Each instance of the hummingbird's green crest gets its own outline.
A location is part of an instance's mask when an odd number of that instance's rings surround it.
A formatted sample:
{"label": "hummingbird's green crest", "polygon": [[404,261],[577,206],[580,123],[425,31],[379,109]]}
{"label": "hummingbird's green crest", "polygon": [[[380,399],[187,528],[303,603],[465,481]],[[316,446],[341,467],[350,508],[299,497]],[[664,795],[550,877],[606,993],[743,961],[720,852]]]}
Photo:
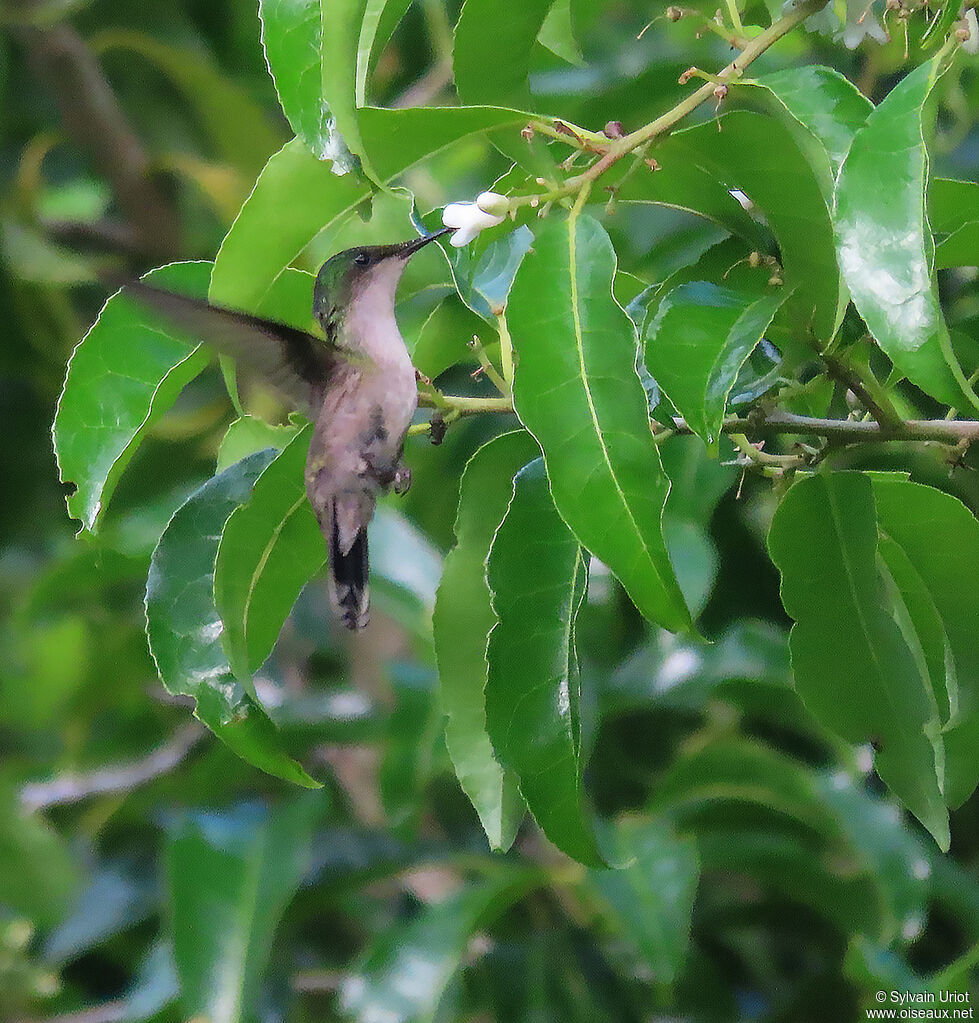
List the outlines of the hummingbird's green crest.
{"label": "hummingbird's green crest", "polygon": [[369,593],[367,531],[378,495],[391,489],[403,494],[410,484],[410,473],[403,461],[404,440],[418,401],[415,372],[395,319],[395,292],[410,255],[452,229],[448,228],[404,243],[350,248],[333,256],[319,269],[314,287],[312,314],[324,333],[323,338],[297,328],[134,282],[125,289],[194,336],[255,371],[296,409],[308,414],[315,424],[305,475],[306,491],[330,551],[331,598],[347,628],[362,629],[369,621]]}

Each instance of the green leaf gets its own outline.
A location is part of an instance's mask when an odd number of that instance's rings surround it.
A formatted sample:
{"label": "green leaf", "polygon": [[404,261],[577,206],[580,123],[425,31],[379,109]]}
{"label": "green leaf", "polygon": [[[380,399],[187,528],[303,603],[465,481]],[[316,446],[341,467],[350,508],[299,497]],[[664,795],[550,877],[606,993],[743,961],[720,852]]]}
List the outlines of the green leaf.
{"label": "green leaf", "polygon": [[167,830],[166,865],[170,896],[174,953],[181,989],[180,998],[184,1017],[203,1016],[213,1023],[237,1023],[255,1018],[260,985],[281,915],[294,894],[308,866],[312,829],[322,805],[318,798],[304,798],[270,811],[251,803],[223,812],[182,813]]}
{"label": "green leaf", "polygon": [[750,111],[734,111],[721,118],[721,132],[712,121],[673,134],[669,142],[674,147],[675,159],[703,167],[729,188],[743,191],[765,218],[777,240],[785,287],[793,293],[784,310],[797,335],[810,332],[817,341],[828,341],[834,335],[845,308],[845,294],[837,264],[828,197],[823,191],[823,182],[808,153],[799,146],[791,128],[778,119]]}
{"label": "green leaf", "polygon": [[222,624],[213,597],[215,563],[220,536],[231,513],[249,497],[255,482],[275,453],[267,450],[250,456],[212,479],[194,493],[174,515],[152,555],[146,593],[147,637],[161,680],[171,693],[193,696],[196,701],[195,715],[240,757],[269,773],[310,788],[319,785],[282,750],[273,724],[252,697],[234,679],[221,643]]}
{"label": "green leaf", "polygon": [[525,224],[513,230],[509,230],[501,236],[483,241],[487,233],[477,238],[472,244],[453,250],[447,257],[453,280],[460,297],[471,310],[495,327],[498,315],[502,314],[516,273],[524,256],[534,241],[533,233]]}
{"label": "green leaf", "polygon": [[626,817],[609,833],[608,845],[623,868],[616,870],[589,870],[581,888],[599,902],[603,918],[616,938],[625,942],[648,970],[655,984],[673,984],[683,966],[689,940],[691,916],[698,883],[699,867],[696,847],[689,838],[678,838],[665,822]]}
{"label": "green leaf", "polygon": [[255,482],[250,497],[230,513],[222,533],[214,567],[214,601],[223,624],[222,643],[233,673],[243,685],[251,686],[251,678],[269,656],[283,624],[305,583],[321,569],[326,559],[326,547],[305,491],[304,468],[313,425],[309,424],[274,457]]}
{"label": "green leaf", "polygon": [[[254,308],[282,272],[315,236],[351,213],[372,193],[369,183],[353,175],[336,176],[329,162],[316,159],[299,139],[293,140],[269,160],[223,243],[214,264],[209,297],[214,303],[240,309]],[[484,108],[420,108],[393,110],[366,108],[359,115],[364,143],[374,155],[374,163],[385,184],[417,162],[465,136],[499,127],[526,123],[525,113],[488,107]]]}
{"label": "green leaf", "polygon": [[462,476],[458,513],[455,525],[456,545],[446,557],[436,600],[433,624],[442,705],[446,715],[445,741],[461,786],[477,810],[492,849],[506,850],[511,845],[524,810],[514,775],[504,772],[495,758],[487,731],[485,693],[488,670],[486,657],[487,637],[496,621],[486,576],[486,563],[493,539],[506,513],[513,491],[512,481],[517,472],[540,453],[531,435],[522,431],[507,433],[488,442],[471,457]]}
{"label": "green leaf", "polygon": [[928,187],[928,219],[936,240],[935,257],[935,268],[939,270],[955,266],[975,266],[979,260],[979,183],[938,178],[931,178]]}
{"label": "green leaf", "polygon": [[571,0],[554,0],[538,34],[538,42],[549,49],[568,63],[577,66],[583,66],[585,62],[572,25]]}
{"label": "green leaf", "polygon": [[796,689],[819,722],[851,743],[874,743],[877,749],[875,765],[881,778],[931,832],[942,849],[948,849],[948,820],[941,793],[943,760],[934,697],[896,623],[888,613],[877,567],[877,526],[871,480],[857,472],[814,475],[794,485],[784,497],[773,519],[768,541],[771,557],[782,574],[782,599],[788,613],[795,621],[790,642]]}
{"label": "green leaf", "polygon": [[382,51],[411,5],[411,0],[365,0],[357,53],[355,102],[358,108],[367,104],[367,82]]}
{"label": "green leaf", "polygon": [[946,684],[948,693],[937,693],[945,724],[946,763],[946,801],[953,807],[962,804],[979,782],[979,765],[970,738],[979,726],[979,646],[976,642],[975,622],[979,621],[979,603],[975,582],[979,577],[979,522],[958,499],[922,484],[874,475],[873,486],[880,537],[898,546],[912,567],[938,615],[955,666]]}
{"label": "green leaf", "polygon": [[[119,292],[108,299],[98,318],[72,354],[54,425],[54,443],[62,481],[77,486],[67,501],[69,515],[81,521],[83,530],[95,533],[121,474],[150,428],[172,405],[182,388],[202,371],[209,359],[208,353],[143,306]],[[206,291],[210,264],[203,262],[171,264],[145,276],[156,285],[199,297]]]}
{"label": "green leaf", "polygon": [[140,32],[115,29],[98,34],[88,42],[100,54],[113,49],[122,49],[138,54],[161,70],[180,91],[184,100],[195,113],[201,125],[212,140],[222,160],[252,179],[258,174],[270,155],[282,145],[282,133],[272,127],[265,110],[250,97],[249,93],[209,60],[202,51],[168,45]]}
{"label": "green leaf", "polygon": [[231,423],[219,446],[215,469],[216,475],[248,455],[269,448],[282,449],[291,441],[302,428],[301,422],[284,425],[273,425],[255,416],[245,415]]}
{"label": "green leaf", "polygon": [[848,152],[857,131],[862,128],[874,105],[845,77],[832,68],[815,64],[764,75],[745,84],[748,88],[763,90],[771,97],[770,107],[787,115],[819,144],[828,161],[825,196],[831,200],[832,182]]}
{"label": "green leaf", "polygon": [[651,433],[646,395],[636,371],[636,336],[632,321],[611,296],[616,257],[604,229],[589,216],[574,216],[545,224],[517,273],[508,303],[508,321],[518,359],[514,384],[514,403],[521,421],[534,435],[543,449],[555,505],[578,539],[617,576],[640,611],[651,620],[673,630],[689,628],[690,618],[666,551],[660,522],[669,489]]}
{"label": "green leaf", "polygon": [[580,684],[575,643],[575,620],[585,596],[587,581],[587,557],[556,511],[550,497],[543,461],[537,458],[515,476],[510,506],[491,543],[487,573],[497,622],[490,633],[487,651],[488,673],[485,691],[487,728],[501,766],[519,777],[520,791],[547,837],[559,848],[582,863],[604,866],[584,807],[579,718]]}
{"label": "green leaf", "polygon": [[645,330],[645,364],[671,402],[708,447],[716,449],[728,397],[742,367],[764,335],[776,313],[788,296],[782,288],[757,296],[699,281],[680,285],[661,300],[656,316]]}
{"label": "green leaf", "polygon": [[453,59],[454,78],[460,98],[467,104],[496,103],[530,109],[531,99],[528,74],[533,49],[553,0],[530,0],[503,10],[494,0],[466,0],[456,26]]}
{"label": "green leaf", "polygon": [[465,887],[442,901],[427,906],[410,920],[388,928],[371,943],[369,952],[356,969],[344,978],[340,998],[342,1010],[361,1023],[383,1020],[387,1023],[410,1023],[433,1020],[449,982],[460,966],[467,944],[478,926],[489,913],[499,911],[525,889],[526,882],[509,880],[504,883]]}
{"label": "green leaf", "polygon": [[943,68],[937,58],[915,69],[878,105],[856,136],[838,177],[835,220],[840,265],[856,307],[878,344],[903,374],[926,393],[950,406],[979,408],[979,402],[954,355],[939,300],[934,271],[934,250],[925,210],[928,165],[922,109]]}
{"label": "green leaf", "polygon": [[358,46],[366,0],[261,0],[259,7],[266,58],[284,112],[294,131],[317,160],[331,160],[334,174],[345,175],[357,167],[350,154],[362,155],[355,104]]}

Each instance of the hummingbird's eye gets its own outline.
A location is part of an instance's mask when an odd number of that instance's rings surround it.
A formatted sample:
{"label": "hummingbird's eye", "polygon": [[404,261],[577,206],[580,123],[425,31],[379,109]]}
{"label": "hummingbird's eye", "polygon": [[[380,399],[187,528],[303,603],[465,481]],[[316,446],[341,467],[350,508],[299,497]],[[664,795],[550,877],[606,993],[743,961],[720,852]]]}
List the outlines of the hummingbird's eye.
{"label": "hummingbird's eye", "polygon": [[367,252],[361,251],[355,254],[354,259],[355,264],[363,266],[368,264],[370,261],[370,256]]}

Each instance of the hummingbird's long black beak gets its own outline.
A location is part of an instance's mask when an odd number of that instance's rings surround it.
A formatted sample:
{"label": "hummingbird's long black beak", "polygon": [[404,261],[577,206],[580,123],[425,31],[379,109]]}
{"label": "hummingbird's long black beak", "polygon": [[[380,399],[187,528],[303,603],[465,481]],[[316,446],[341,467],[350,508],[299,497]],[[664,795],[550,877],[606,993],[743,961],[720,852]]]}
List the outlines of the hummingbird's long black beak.
{"label": "hummingbird's long black beak", "polygon": [[419,250],[434,240],[444,236],[457,229],[449,227],[444,228],[425,236],[402,243],[397,248],[397,254],[406,259]]}

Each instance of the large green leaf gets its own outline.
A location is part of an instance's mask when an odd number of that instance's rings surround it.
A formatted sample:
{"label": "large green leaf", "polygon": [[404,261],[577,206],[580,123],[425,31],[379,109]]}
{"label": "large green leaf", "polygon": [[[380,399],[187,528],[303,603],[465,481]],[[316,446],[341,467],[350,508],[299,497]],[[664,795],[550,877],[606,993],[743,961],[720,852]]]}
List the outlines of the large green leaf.
{"label": "large green leaf", "polygon": [[586,864],[604,865],[584,805],[579,708],[580,686],[575,640],[575,621],[588,585],[586,555],[552,504],[543,462],[539,458],[522,469],[514,479],[512,499],[490,547],[487,573],[497,622],[490,633],[487,651],[488,673],[485,691],[487,728],[501,766],[516,773],[524,799],[548,838],[566,853]]}
{"label": "large green leaf", "polygon": [[789,117],[818,143],[827,158],[828,168],[816,168],[823,179],[826,199],[831,200],[833,182],[858,130],[862,127],[874,106],[848,79],[832,68],[816,65],[809,65],[764,75],[745,84],[754,89],[762,90],[770,96],[770,108]]}
{"label": "large green leaf", "polygon": [[195,715],[239,756],[271,774],[311,788],[319,785],[293,760],[283,752],[273,724],[252,697],[234,678],[221,644],[222,624],[213,600],[214,569],[220,535],[231,513],[250,496],[255,481],[273,457],[273,450],[253,454],[207,482],[175,513],[152,555],[146,591],[147,636],[162,681],[170,692],[195,697]]}
{"label": "large green leaf", "polygon": [[[303,586],[322,566],[326,559],[325,544],[305,492],[304,469],[312,428],[311,423],[274,458],[255,483],[250,498],[233,511],[223,529],[214,569],[214,600],[224,626],[222,640],[232,671],[245,686],[270,654],[282,625]],[[319,558],[309,556],[319,550]]]}
{"label": "large green leaf", "polygon": [[488,668],[486,657],[487,637],[496,621],[486,576],[486,562],[493,539],[507,511],[513,492],[513,476],[540,453],[531,436],[523,431],[501,435],[480,448],[469,461],[462,478],[458,513],[455,525],[456,545],[446,557],[434,612],[434,641],[439,673],[442,706],[446,714],[445,741],[461,785],[476,808],[492,849],[507,849],[512,842],[524,811],[514,775],[504,772],[495,758],[487,731],[485,697]]}
{"label": "large green leaf", "polygon": [[954,666],[949,671],[942,663],[945,698],[939,693],[939,707],[945,711],[946,779],[945,795],[950,806],[958,806],[970,795],[979,780],[979,763],[972,740],[979,720],[979,643],[975,642],[979,623],[979,599],[975,586],[979,575],[979,522],[958,499],[932,488],[904,480],[880,475],[872,479],[880,536],[898,546],[911,565],[938,615]]}
{"label": "large green leaf", "polygon": [[887,95],[856,135],[837,181],[835,220],[840,265],[855,305],[879,345],[903,374],[926,393],[951,406],[979,408],[979,401],[956,360],[940,304],[934,272],[934,245],[926,214],[928,158],[925,142],[923,108],[944,66],[938,57],[918,67]]}
{"label": "large green leaf", "polygon": [[882,779],[931,832],[943,850],[949,846],[948,819],[942,796],[943,756],[935,698],[896,622],[889,613],[877,567],[877,527],[871,479],[859,473],[816,474],[794,485],[784,497],[773,519],[768,541],[772,558],[782,574],[782,600],[794,622],[790,643],[796,687],[811,712],[825,726],[852,743],[873,743],[877,749],[875,764]]}
{"label": "large green leaf", "polygon": [[260,985],[278,923],[308,867],[312,829],[321,810],[321,799],[305,797],[271,811],[251,803],[223,812],[182,813],[169,827],[166,851],[174,955],[180,982],[180,999],[185,1018],[203,1016],[213,1023],[237,1023],[255,1018]]}
{"label": "large green leaf", "polygon": [[[356,175],[334,175],[330,161],[316,159],[298,138],[289,143],[270,159],[224,240],[215,262],[209,296],[213,302],[235,308],[251,308],[263,297],[277,277],[321,230],[332,226],[371,195],[370,184]],[[420,160],[465,136],[495,128],[526,123],[525,113],[489,107],[470,108],[420,108],[396,110],[365,108],[359,114],[363,141],[374,155],[374,165],[386,183]]]}
{"label": "large green leaf", "polygon": [[672,630],[689,628],[690,618],[666,552],[660,521],[670,486],[651,435],[646,394],[636,371],[636,340],[634,324],[610,294],[616,258],[605,230],[589,216],[572,216],[545,224],[516,274],[508,305],[508,321],[518,359],[514,385],[514,404],[522,423],[534,434],[544,452],[554,503],[579,540],[613,571],[643,615]]}
{"label": "large green leaf", "polygon": [[[209,357],[192,339],[161,321],[160,317],[120,292],[108,299],[98,318],[72,354],[54,425],[54,442],[62,481],[77,487],[67,500],[69,515],[82,521],[82,529],[95,532],[119,478],[147,431],[172,405],[182,388],[203,370]],[[146,275],[154,284],[196,296],[205,294],[211,264],[202,261],[169,265]]]}
{"label": "large green leaf", "polygon": [[530,109],[530,98],[528,73],[532,51],[553,0],[529,0],[504,10],[493,0],[466,0],[456,26],[453,56],[453,68],[456,87],[462,100],[468,104],[499,103]]}
{"label": "large green leaf", "polygon": [[645,330],[645,358],[647,367],[677,410],[710,448],[716,449],[728,397],[741,369],[761,339],[787,295],[782,288],[764,294],[750,294],[700,281],[680,285],[662,298],[655,317]]}
{"label": "large green leaf", "polygon": [[293,129],[317,160],[331,160],[334,174],[345,174],[357,167],[348,153],[364,158],[355,102],[358,76],[357,59],[366,0],[261,0],[259,8],[266,58],[284,111]]}
{"label": "large green leaf", "polygon": [[940,270],[955,266],[975,266],[979,260],[979,183],[939,178],[931,178],[928,187],[928,218],[936,239],[935,258],[935,268]]}
{"label": "large green leaf", "polygon": [[729,188],[742,190],[766,219],[777,240],[784,284],[793,293],[785,311],[799,337],[810,333],[816,342],[826,342],[834,335],[845,308],[845,290],[841,284],[824,181],[813,164],[810,154],[801,148],[792,128],[778,119],[751,111],[733,111],[721,118],[721,132],[712,121],[673,134],[668,142],[675,159],[703,167]]}
{"label": "large green leaf", "polygon": [[693,904],[697,889],[699,867],[696,847],[689,838],[677,838],[667,822],[625,818],[609,834],[608,844],[623,867],[617,870],[589,870],[582,886],[586,894],[599,901],[602,916],[615,938],[625,943],[648,971],[656,984],[672,984],[683,966],[687,950]]}

